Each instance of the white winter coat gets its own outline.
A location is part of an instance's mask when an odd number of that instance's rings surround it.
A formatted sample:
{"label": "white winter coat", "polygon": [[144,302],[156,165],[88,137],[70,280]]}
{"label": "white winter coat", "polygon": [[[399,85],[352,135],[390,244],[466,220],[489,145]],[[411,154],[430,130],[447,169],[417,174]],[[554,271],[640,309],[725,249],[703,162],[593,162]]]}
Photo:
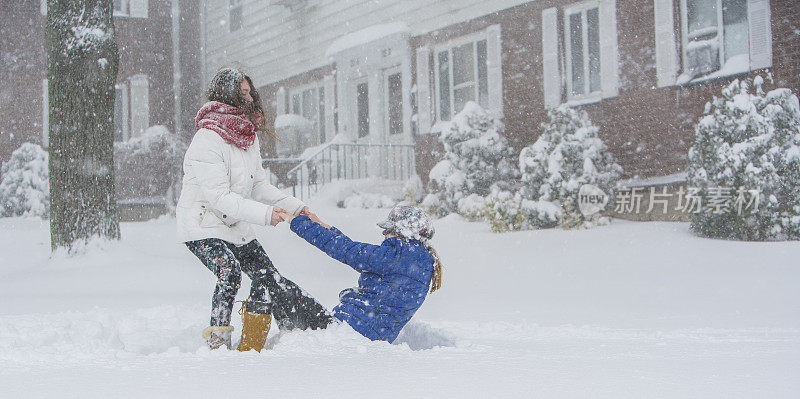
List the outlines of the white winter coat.
{"label": "white winter coat", "polygon": [[194,136],[184,157],[183,167],[184,173],[183,184],[176,211],[178,239],[182,242],[211,238],[218,238],[239,245],[246,244],[255,238],[252,224],[264,226],[269,223],[274,205],[294,214],[298,214],[304,206],[303,202],[281,191],[269,183],[261,160],[259,140],[245,150],[227,142],[217,133],[208,129],[200,129]]}

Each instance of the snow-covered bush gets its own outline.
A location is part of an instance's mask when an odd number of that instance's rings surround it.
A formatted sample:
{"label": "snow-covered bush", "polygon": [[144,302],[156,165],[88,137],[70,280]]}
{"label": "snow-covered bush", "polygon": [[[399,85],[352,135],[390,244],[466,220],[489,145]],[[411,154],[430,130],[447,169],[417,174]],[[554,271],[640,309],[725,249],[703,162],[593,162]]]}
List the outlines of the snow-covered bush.
{"label": "snow-covered bush", "polygon": [[[590,121],[587,114],[564,105],[548,111],[549,121],[542,124],[543,133],[535,143],[520,152],[519,163],[523,185],[520,192],[523,199],[549,202],[562,209],[561,219],[570,223],[559,223],[566,227],[577,225],[589,227],[601,217],[598,213],[587,218],[578,212],[578,192],[583,184],[591,184],[610,195],[622,172],[622,168],[616,162],[606,146],[598,136],[599,129]],[[552,223],[550,214],[543,214],[545,219],[532,221],[532,226],[548,226]],[[585,222],[575,224],[571,221]]]}
{"label": "snow-covered bush", "polygon": [[800,240],[800,108],[797,96],[784,87],[765,93],[763,89],[764,78],[759,76],[744,81],[736,80],[722,90],[721,96],[706,104],[705,112],[695,127],[695,143],[689,152],[688,187],[698,189],[703,208],[692,215],[692,230],[702,236],[746,240]]}
{"label": "snow-covered bush", "polygon": [[165,197],[169,200],[167,205],[173,205],[177,200],[175,193],[180,191],[180,183],[182,176],[182,161],[188,145],[181,137],[168,131],[165,126],[154,126],[147,129],[142,135],[123,142],[115,143],[114,153],[115,169],[115,189],[118,199]]}
{"label": "snow-covered bush", "polygon": [[503,232],[534,229],[550,228],[556,226],[563,215],[561,207],[551,202],[545,201],[534,201],[523,198],[521,194],[503,190],[494,190],[485,200],[485,205],[483,209],[484,217],[494,232]]}
{"label": "snow-covered bush", "polygon": [[513,152],[503,134],[504,126],[501,121],[488,113],[476,103],[468,102],[463,109],[448,123],[440,124],[439,137],[444,147],[444,159],[434,166],[430,173],[432,198],[426,198],[423,202],[429,204],[437,204],[429,211],[441,215],[458,211],[458,204],[460,200],[474,194],[483,197],[489,194],[494,186],[507,189],[518,176],[518,171],[513,161]]}
{"label": "snow-covered bush", "polygon": [[3,163],[0,173],[2,177],[0,184],[0,216],[4,217],[15,216],[38,216],[44,218],[49,217],[49,176],[48,153],[37,144],[25,143],[13,152],[9,161]]}
{"label": "snow-covered bush", "polygon": [[420,177],[416,174],[414,174],[406,181],[403,187],[402,192],[403,199],[406,203],[413,204],[417,204],[423,199],[425,195],[424,186]]}
{"label": "snow-covered bush", "polygon": [[485,198],[477,194],[470,194],[470,195],[459,200],[457,206],[457,212],[467,220],[472,221],[478,221],[483,220],[484,216]]}

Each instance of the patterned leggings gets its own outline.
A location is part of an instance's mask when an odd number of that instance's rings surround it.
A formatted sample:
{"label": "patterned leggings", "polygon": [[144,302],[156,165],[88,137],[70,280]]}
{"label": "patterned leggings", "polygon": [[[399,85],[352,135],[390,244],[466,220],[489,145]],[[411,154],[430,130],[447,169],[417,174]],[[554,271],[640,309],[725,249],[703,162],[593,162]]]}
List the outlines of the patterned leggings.
{"label": "patterned leggings", "polygon": [[211,326],[229,326],[236,294],[241,285],[241,273],[245,272],[252,281],[247,308],[249,312],[265,314],[272,313],[281,330],[325,328],[331,321],[331,317],[325,308],[293,282],[283,277],[277,270],[258,241],[254,240],[242,246],[238,246],[220,239],[210,238],[184,243],[188,248],[218,279],[212,299]]}

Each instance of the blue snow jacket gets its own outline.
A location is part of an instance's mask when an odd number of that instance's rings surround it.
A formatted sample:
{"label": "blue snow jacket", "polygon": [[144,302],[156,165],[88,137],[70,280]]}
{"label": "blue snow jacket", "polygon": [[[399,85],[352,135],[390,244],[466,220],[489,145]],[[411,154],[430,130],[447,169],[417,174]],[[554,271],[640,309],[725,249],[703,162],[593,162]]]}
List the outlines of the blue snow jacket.
{"label": "blue snow jacket", "polygon": [[333,309],[335,317],[346,322],[354,329],[371,340],[394,341],[402,328],[411,318],[426,298],[433,271],[433,258],[422,242],[415,240],[405,240],[395,237],[385,239],[381,245],[375,245],[353,241],[336,228],[327,229],[303,215],[294,218],[291,223],[291,229],[299,236],[337,260],[350,266],[361,274],[356,288],[346,289],[340,293],[340,303]]}

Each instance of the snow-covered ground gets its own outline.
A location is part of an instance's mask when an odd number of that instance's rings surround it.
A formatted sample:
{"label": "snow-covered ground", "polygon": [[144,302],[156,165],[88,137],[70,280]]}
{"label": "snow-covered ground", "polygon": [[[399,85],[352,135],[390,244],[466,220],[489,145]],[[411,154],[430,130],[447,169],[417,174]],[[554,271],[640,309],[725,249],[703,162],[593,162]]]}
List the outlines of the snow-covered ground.
{"label": "snow-covered ground", "polygon": [[[582,231],[552,230],[493,235],[486,225],[449,217],[437,221],[435,243],[445,263],[444,288],[429,298],[394,345],[366,341],[344,325],[317,332],[270,333],[269,349],[259,354],[206,350],[199,335],[207,322],[214,277],[184,247],[174,241],[174,219],[122,224],[123,241],[101,244],[82,256],[49,255],[48,223],[35,219],[0,219],[0,398],[76,397],[190,397],[364,397],[711,398],[790,398],[800,394],[800,242],[752,243],[702,239],[690,235],[687,224],[614,221],[611,225]],[[279,269],[330,308],[341,289],[355,285],[357,274],[301,241],[284,226],[260,231],[259,238]],[[357,240],[377,242],[381,239],[374,222],[388,211],[311,207]],[[249,283],[245,277],[239,298],[244,299]]]}

